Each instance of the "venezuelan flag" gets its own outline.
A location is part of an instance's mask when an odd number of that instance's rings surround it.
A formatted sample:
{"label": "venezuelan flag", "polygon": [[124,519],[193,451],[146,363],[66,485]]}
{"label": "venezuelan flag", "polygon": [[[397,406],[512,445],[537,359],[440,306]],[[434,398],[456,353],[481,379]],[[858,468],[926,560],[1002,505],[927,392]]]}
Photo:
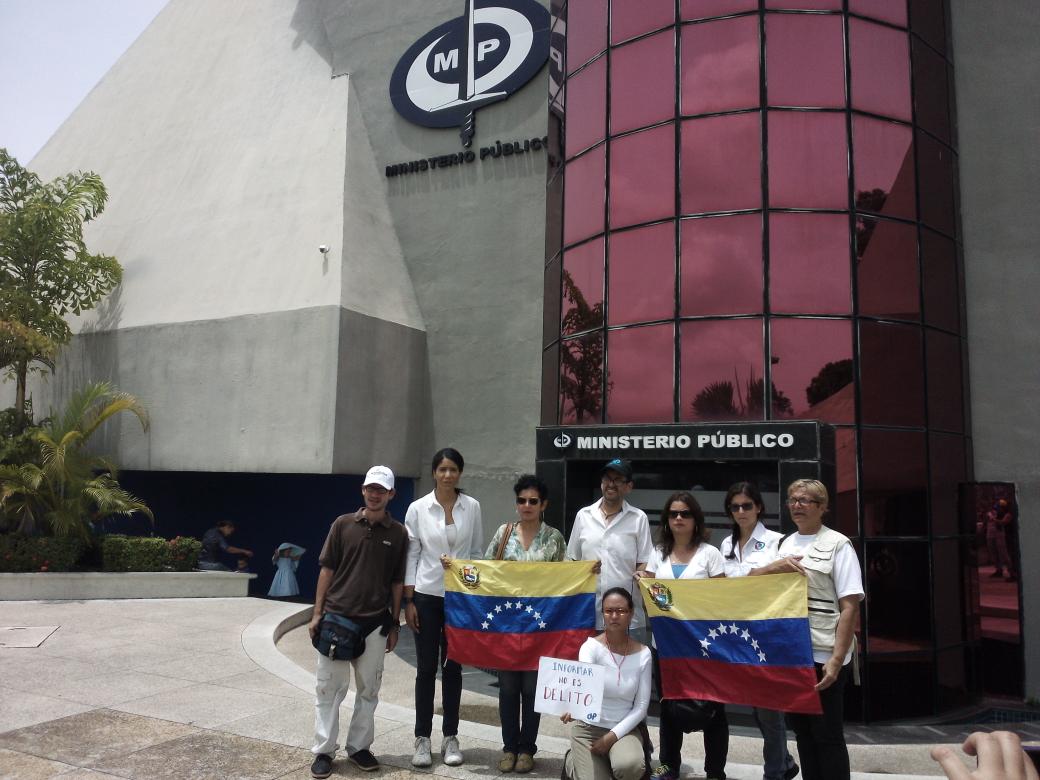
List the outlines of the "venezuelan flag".
{"label": "venezuelan flag", "polygon": [[589,562],[528,562],[454,560],[450,569],[445,571],[445,616],[449,658],[465,665],[512,671],[537,670],[540,656],[576,659],[581,645],[595,630],[596,579]]}
{"label": "venezuelan flag", "polygon": [[692,580],[640,580],[640,586],[660,660],[662,699],[704,699],[792,712],[818,714],[822,711],[817,691],[808,620],[806,578],[798,573],[748,577]]}

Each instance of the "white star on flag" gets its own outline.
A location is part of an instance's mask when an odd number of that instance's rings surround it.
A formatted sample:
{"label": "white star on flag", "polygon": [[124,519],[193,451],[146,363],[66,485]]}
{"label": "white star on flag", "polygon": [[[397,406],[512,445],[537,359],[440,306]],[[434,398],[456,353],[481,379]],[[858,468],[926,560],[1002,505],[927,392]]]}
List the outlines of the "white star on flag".
{"label": "white star on flag", "polygon": [[502,609],[502,606],[500,605],[496,605],[494,611],[497,613],[501,613]]}
{"label": "white star on flag", "polygon": [[539,612],[534,612],[534,614],[533,616],[535,620],[540,620],[541,618],[541,616]]}
{"label": "white star on flag", "polygon": [[718,637],[718,632],[713,628],[709,630],[708,635],[710,638],[714,640]]}
{"label": "white star on flag", "polygon": [[533,612],[533,608],[529,605],[527,605],[525,611],[529,613]]}
{"label": "white star on flag", "polygon": [[700,640],[700,643],[705,650],[707,650],[711,643],[707,638]]}
{"label": "white star on flag", "polygon": [[739,629],[737,625],[735,623],[730,625],[729,630],[731,634],[737,634]]}
{"label": "white star on flag", "polygon": [[486,616],[488,620],[493,620],[493,615],[490,611]]}
{"label": "white star on flag", "polygon": [[539,625],[539,627],[543,629],[546,628],[547,624],[544,622],[540,622]]}
{"label": "white star on flag", "polygon": [[489,627],[489,623],[485,621],[481,624],[483,629],[488,629]]}
{"label": "white star on flag", "polygon": [[745,640],[746,641],[749,639],[750,635],[749,631],[745,628],[741,633],[741,638]]}
{"label": "white star on flag", "polygon": [[765,654],[763,652],[759,651],[758,655],[759,659],[761,662],[765,662],[766,658]]}

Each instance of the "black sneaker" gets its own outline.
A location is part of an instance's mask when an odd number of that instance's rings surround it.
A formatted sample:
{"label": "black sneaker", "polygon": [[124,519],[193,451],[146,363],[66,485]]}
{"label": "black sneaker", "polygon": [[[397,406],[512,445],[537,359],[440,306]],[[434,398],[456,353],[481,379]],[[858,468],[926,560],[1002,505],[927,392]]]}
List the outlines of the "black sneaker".
{"label": "black sneaker", "polygon": [[312,777],[317,779],[328,778],[332,772],[332,757],[326,754],[318,754],[311,765],[310,770]]}
{"label": "black sneaker", "polygon": [[349,760],[361,770],[370,772],[378,770],[381,767],[378,761],[369,750],[364,749],[354,753],[349,756]]}

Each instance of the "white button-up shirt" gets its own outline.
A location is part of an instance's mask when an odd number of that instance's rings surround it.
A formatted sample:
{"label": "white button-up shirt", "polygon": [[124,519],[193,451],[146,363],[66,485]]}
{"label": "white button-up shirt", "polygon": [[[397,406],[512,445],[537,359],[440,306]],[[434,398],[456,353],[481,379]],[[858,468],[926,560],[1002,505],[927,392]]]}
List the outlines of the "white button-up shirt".
{"label": "white button-up shirt", "polygon": [[613,587],[624,587],[632,594],[637,606],[633,616],[632,627],[642,626],[642,612],[639,595],[634,583],[634,574],[638,564],[647,562],[653,549],[647,514],[624,501],[619,513],[608,522],[601,508],[601,500],[578,511],[571,531],[566,556],[571,560],[600,560],[601,564],[596,601],[597,627],[603,628],[602,594]]}
{"label": "white button-up shirt", "polygon": [[752,570],[770,564],[778,558],[778,545],[783,536],[779,532],[768,529],[759,521],[747,542],[734,553],[734,547],[732,535],[725,537],[720,546],[721,553],[724,560],[726,577],[747,576]]}
{"label": "white button-up shirt", "polygon": [[458,494],[452,512],[456,533],[455,543],[449,546],[444,512],[433,492],[411,503],[406,513],[405,524],[409,539],[409,545],[404,584],[414,586],[417,592],[433,596],[444,596],[444,570],[440,560],[443,554],[451,558],[479,559],[484,551],[480,502],[463,493]]}

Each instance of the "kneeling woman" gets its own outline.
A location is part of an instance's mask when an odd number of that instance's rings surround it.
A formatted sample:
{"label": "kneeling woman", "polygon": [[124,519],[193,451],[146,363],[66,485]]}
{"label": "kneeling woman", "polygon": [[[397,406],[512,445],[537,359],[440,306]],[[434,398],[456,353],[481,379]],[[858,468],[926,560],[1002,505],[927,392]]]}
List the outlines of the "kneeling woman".
{"label": "kneeling woman", "polygon": [[606,666],[602,711],[599,723],[595,725],[572,719],[568,713],[562,716],[563,723],[571,722],[570,750],[565,763],[565,773],[574,780],[639,780],[646,773],[646,755],[639,727],[645,719],[650,698],[652,660],[649,648],[628,636],[634,608],[633,598],[625,588],[615,587],[604,592],[602,603],[605,632],[585,641],[579,652],[579,661]]}

